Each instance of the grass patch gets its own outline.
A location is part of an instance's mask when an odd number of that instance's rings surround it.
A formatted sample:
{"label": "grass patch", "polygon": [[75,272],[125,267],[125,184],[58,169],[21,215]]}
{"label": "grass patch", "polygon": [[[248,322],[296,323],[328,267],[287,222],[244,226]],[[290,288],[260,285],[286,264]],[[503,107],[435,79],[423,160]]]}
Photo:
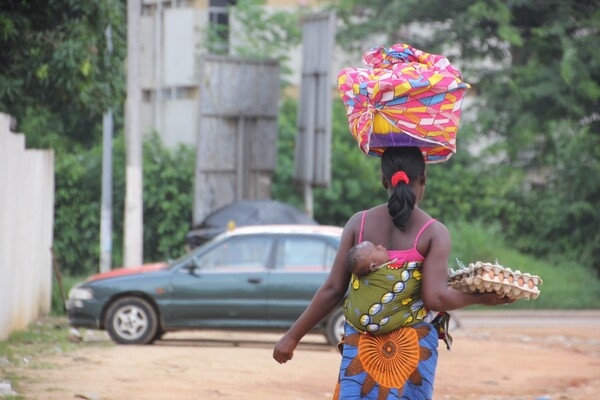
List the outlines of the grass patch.
{"label": "grass patch", "polygon": [[24,370],[50,370],[57,367],[44,356],[62,355],[72,352],[84,346],[114,346],[112,342],[107,339],[90,342],[74,340],[69,328],[66,316],[48,316],[30,324],[26,330],[13,332],[8,339],[0,342],[0,381],[8,381],[16,395],[0,396],[1,400],[29,400],[29,397],[22,395],[26,390],[27,384],[31,382]]}
{"label": "grass patch", "polygon": [[40,360],[43,356],[70,352],[77,348],[78,344],[69,341],[70,334],[66,317],[50,316],[41,319],[29,325],[26,330],[12,333],[6,341],[0,341],[0,380],[7,380],[11,385],[12,389],[18,395],[8,395],[1,398],[5,400],[27,400],[25,396],[21,395],[27,379],[20,371],[24,368],[41,370],[54,368],[53,364]]}
{"label": "grass patch", "polygon": [[518,301],[509,306],[514,309],[596,309],[600,308],[600,281],[594,271],[571,259],[559,260],[545,260],[533,257],[519,252],[505,242],[498,227],[485,225],[478,223],[458,223],[448,227],[452,236],[453,248],[449,265],[453,269],[459,269],[457,259],[465,265],[475,261],[490,262],[498,261],[503,266],[540,276],[544,283],[540,286],[541,294],[536,300],[526,301]]}
{"label": "grass patch", "polygon": [[75,344],[69,341],[69,333],[67,321],[65,317],[47,317],[30,324],[26,330],[12,333],[6,341],[0,341],[0,357],[5,359],[9,364],[16,365],[30,364],[37,356],[68,351],[74,348]]}

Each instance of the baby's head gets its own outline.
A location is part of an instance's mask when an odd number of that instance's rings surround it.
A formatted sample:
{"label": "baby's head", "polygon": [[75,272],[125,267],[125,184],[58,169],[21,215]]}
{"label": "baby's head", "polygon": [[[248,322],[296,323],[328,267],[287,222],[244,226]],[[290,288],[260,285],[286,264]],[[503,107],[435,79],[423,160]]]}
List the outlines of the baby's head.
{"label": "baby's head", "polygon": [[364,276],[377,269],[378,266],[389,261],[387,250],[384,246],[376,245],[369,241],[362,241],[351,248],[347,255],[346,266],[348,271],[358,276]]}

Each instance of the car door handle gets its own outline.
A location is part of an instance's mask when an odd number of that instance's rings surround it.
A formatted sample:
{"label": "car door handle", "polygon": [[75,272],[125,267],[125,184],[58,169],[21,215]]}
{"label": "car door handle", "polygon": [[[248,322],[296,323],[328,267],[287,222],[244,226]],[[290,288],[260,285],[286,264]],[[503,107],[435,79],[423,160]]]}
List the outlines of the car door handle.
{"label": "car door handle", "polygon": [[248,283],[257,284],[262,282],[262,279],[260,278],[249,278],[247,279]]}

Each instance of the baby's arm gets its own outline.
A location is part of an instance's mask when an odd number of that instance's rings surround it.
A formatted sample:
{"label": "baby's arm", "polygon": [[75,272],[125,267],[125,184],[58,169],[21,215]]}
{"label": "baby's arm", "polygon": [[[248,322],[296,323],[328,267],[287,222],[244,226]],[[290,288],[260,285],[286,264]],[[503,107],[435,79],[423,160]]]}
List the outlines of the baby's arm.
{"label": "baby's arm", "polygon": [[374,271],[380,269],[396,262],[399,259],[395,258],[379,265],[377,265],[374,263],[371,264],[370,269],[372,271]]}

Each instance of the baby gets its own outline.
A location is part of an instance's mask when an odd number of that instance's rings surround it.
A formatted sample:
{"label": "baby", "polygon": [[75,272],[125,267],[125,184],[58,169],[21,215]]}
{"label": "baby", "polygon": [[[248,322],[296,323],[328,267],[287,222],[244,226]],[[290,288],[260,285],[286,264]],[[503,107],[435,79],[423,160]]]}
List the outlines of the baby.
{"label": "baby", "polygon": [[346,265],[347,270],[359,277],[365,276],[372,272],[390,264],[396,261],[396,259],[390,261],[387,250],[383,245],[376,245],[369,241],[362,241],[351,248],[347,254]]}
{"label": "baby", "polygon": [[[362,241],[351,248],[348,252],[346,262],[346,267],[348,271],[354,274],[359,278],[367,275],[383,267],[397,262],[397,258],[390,260],[387,250],[384,246],[375,244],[369,241]],[[451,348],[452,338],[448,332],[450,316],[447,312],[439,312],[431,311],[429,314],[433,324],[438,332],[438,337],[444,341],[448,350]],[[355,288],[362,293],[367,293],[364,291],[378,290],[376,281],[372,281],[370,286],[364,286],[360,285]],[[362,309],[359,301],[355,307],[361,311],[361,315],[369,314],[371,309]],[[393,315],[396,311],[391,307],[391,314],[382,313],[383,317]],[[369,326],[363,326],[364,331],[374,332],[369,329]]]}

